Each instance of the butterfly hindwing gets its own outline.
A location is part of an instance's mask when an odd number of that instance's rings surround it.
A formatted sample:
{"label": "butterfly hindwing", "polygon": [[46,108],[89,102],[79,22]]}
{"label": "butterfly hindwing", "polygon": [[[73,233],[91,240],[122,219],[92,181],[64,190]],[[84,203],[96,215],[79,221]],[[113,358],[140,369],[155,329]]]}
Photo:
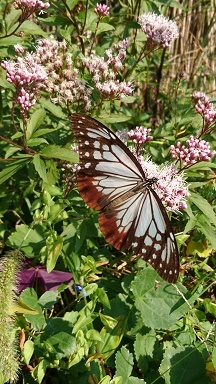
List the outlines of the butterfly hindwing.
{"label": "butterfly hindwing", "polygon": [[176,241],[165,209],[159,197],[151,187],[152,180],[147,180],[141,166],[131,152],[115,134],[102,124],[88,116],[80,114],[73,114],[71,120],[75,136],[78,142],[80,162],[80,169],[77,176],[78,189],[85,202],[91,207],[100,211],[99,218],[99,226],[107,242],[120,250],[127,249],[133,246],[134,253],[150,263],[156,270],[161,277],[170,282],[175,282],[178,276],[179,262]]}

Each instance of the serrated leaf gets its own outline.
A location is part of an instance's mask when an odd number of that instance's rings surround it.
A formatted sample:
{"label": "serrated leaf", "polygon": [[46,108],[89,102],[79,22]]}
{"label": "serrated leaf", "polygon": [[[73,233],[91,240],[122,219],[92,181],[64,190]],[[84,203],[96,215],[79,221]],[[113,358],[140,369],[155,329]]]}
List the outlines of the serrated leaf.
{"label": "serrated leaf", "polygon": [[163,376],[165,380],[166,384],[183,384],[181,383],[188,384],[194,383],[199,384],[208,384],[209,380],[206,375],[205,371],[205,367],[204,360],[201,353],[195,348],[191,347],[178,347],[176,348],[170,347],[165,350],[164,357],[161,364],[159,369],[161,376]]}
{"label": "serrated leaf", "polygon": [[53,145],[49,145],[44,148],[41,153],[44,156],[50,158],[55,158],[67,161],[71,163],[78,163],[79,159],[78,154],[75,152],[69,149],[60,147],[61,146]]}
{"label": "serrated leaf", "polygon": [[48,182],[47,177],[46,169],[44,161],[41,158],[39,154],[35,154],[37,155],[34,155],[33,159],[33,163],[35,167],[35,169],[38,173],[41,178],[47,183]]}
{"label": "serrated leaf", "polygon": [[[131,284],[131,289],[135,298],[135,306],[140,313],[139,315],[142,320],[144,325],[153,329],[167,329],[175,324],[177,320],[181,318],[188,310],[188,307],[182,297],[177,291],[174,285],[168,283],[162,280],[152,268],[148,267],[139,273]],[[187,290],[182,285],[177,283],[178,289],[186,295]],[[155,281],[159,282],[156,288]]]}
{"label": "serrated leaf", "polygon": [[116,375],[118,376],[122,376],[124,383],[126,383],[127,378],[130,376],[133,369],[133,355],[124,347],[122,347],[121,350],[116,353],[116,361],[115,359],[116,367]]}

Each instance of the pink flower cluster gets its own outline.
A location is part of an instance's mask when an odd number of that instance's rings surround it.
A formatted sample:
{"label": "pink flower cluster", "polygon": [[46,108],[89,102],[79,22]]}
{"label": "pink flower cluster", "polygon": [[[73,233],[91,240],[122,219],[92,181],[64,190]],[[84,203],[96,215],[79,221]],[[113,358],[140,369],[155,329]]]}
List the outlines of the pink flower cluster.
{"label": "pink flower cluster", "polygon": [[3,61],[1,65],[7,72],[7,80],[15,86],[16,90],[16,94],[15,101],[21,106],[21,110],[22,114],[26,114],[31,107],[36,103],[36,98],[39,94],[39,90],[46,88],[48,77],[45,68],[39,64],[37,64],[32,55],[27,53],[25,57],[26,58],[18,57],[16,61]]}
{"label": "pink flower cluster", "polygon": [[166,19],[163,15],[158,15],[154,13],[143,13],[138,19],[139,24],[141,25],[142,31],[146,34],[147,38],[147,39],[151,40],[158,45],[162,46],[163,47],[168,47],[174,39],[178,37],[179,36],[177,24],[174,21]]}
{"label": "pink flower cluster", "polygon": [[129,138],[136,144],[138,144],[142,145],[151,140],[152,140],[153,137],[148,135],[151,131],[151,129],[146,128],[142,126],[138,126],[133,130],[129,131],[128,134]]}
{"label": "pink flower cluster", "polygon": [[117,54],[113,54],[113,50],[109,49],[105,51],[106,57],[102,57],[92,54],[88,57],[84,58],[84,62],[87,69],[92,76],[96,88],[100,93],[103,99],[107,99],[110,100],[120,98],[120,99],[131,94],[133,90],[131,82],[121,81],[116,78],[119,71],[124,69],[123,61],[125,60],[126,54],[126,50],[129,44],[127,39],[125,39],[113,48],[117,51]]}
{"label": "pink flower cluster", "polygon": [[40,0],[14,0],[14,7],[17,9],[21,9],[26,18],[34,12],[42,12],[46,9],[50,7],[50,4],[47,2],[44,3]]}
{"label": "pink flower cluster", "polygon": [[160,198],[163,204],[168,211],[178,211],[183,210],[187,208],[186,199],[189,195],[188,187],[187,183],[183,180],[183,175],[178,173],[176,167],[172,165],[168,165],[162,168],[161,168],[150,160],[148,159],[144,159],[142,155],[137,158],[141,165],[147,178],[152,178],[156,177],[157,181],[152,187],[156,192]]}
{"label": "pink flower cluster", "polygon": [[210,161],[212,157],[216,154],[216,151],[212,151],[211,152],[209,143],[204,140],[196,139],[192,136],[190,136],[190,139],[186,141],[186,145],[182,145],[179,141],[176,146],[176,148],[173,144],[170,148],[171,150],[171,154],[174,159],[178,159],[182,165],[186,168],[196,163],[203,161]]}
{"label": "pink flower cluster", "polygon": [[53,39],[40,39],[38,42],[34,56],[36,61],[44,66],[48,72],[49,78],[47,86],[47,90],[51,93],[53,102],[61,102],[67,104],[78,102],[83,104],[84,110],[89,110],[91,106],[91,102],[89,97],[91,93],[91,89],[86,87],[85,82],[79,76],[79,71],[73,64],[72,54],[67,51],[67,45],[65,41],[59,42]]}
{"label": "pink flower cluster", "polygon": [[214,121],[216,121],[216,111],[213,106],[208,97],[205,93],[201,92],[197,92],[195,91],[191,96],[195,101],[196,103],[195,108],[198,113],[203,117],[204,122],[208,125],[212,123]]}
{"label": "pink flower cluster", "polygon": [[109,7],[105,4],[97,3],[95,8],[94,11],[99,17],[100,18],[102,18],[104,16],[109,16],[109,13],[110,7]]}

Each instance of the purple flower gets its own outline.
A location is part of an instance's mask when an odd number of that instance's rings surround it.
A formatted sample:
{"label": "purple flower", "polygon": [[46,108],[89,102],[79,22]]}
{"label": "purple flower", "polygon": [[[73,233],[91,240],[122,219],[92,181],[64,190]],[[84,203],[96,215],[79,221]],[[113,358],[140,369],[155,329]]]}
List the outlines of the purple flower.
{"label": "purple flower", "polygon": [[171,20],[166,19],[163,15],[158,15],[154,13],[143,13],[138,19],[139,24],[141,25],[142,31],[146,34],[147,38],[148,39],[154,41],[157,45],[161,45],[163,47],[167,47],[171,44],[172,40],[173,40],[179,36],[178,29],[176,22]]}
{"label": "purple flower", "polygon": [[104,16],[109,16],[109,11],[110,7],[104,4],[98,3],[97,3],[95,8],[94,11],[100,18]]}
{"label": "purple flower", "polygon": [[186,141],[186,145],[180,145],[182,144],[178,141],[176,146],[172,145],[170,148],[171,150],[171,154],[173,158],[179,160],[180,163],[186,168],[196,163],[203,161],[210,161],[213,156],[215,155],[216,151],[211,151],[209,143],[204,140],[202,140],[194,138],[194,136],[190,136],[190,139]]}
{"label": "purple flower", "polygon": [[44,290],[52,290],[57,289],[60,284],[67,281],[71,280],[73,276],[72,273],[65,272],[54,270],[49,273],[46,271],[46,267],[38,265],[29,268],[28,269],[26,264],[25,266],[18,274],[19,288],[19,292],[22,292],[25,288],[29,287],[33,287],[33,286],[36,280],[37,281],[37,285],[43,286]]}

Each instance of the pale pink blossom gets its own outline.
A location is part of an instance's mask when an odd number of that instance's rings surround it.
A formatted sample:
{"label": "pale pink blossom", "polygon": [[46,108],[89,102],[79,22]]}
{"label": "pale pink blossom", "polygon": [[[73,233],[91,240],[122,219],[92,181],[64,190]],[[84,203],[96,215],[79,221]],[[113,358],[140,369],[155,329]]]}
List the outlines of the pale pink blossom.
{"label": "pale pink blossom", "polygon": [[156,178],[158,181],[151,186],[156,192],[166,209],[170,211],[176,212],[187,208],[186,198],[189,196],[188,185],[183,178],[183,174],[179,174],[176,167],[173,165],[167,165],[163,167],[160,167],[154,163],[149,159],[144,159],[143,156],[138,156],[138,160],[143,168],[146,178],[149,179]]}
{"label": "pale pink blossom", "polygon": [[204,140],[197,139],[190,135],[190,139],[186,141],[186,145],[182,145],[179,141],[175,147],[173,144],[170,148],[171,150],[171,154],[173,158],[178,160],[184,168],[186,168],[196,163],[203,161],[210,161],[212,157],[216,154],[216,151],[211,151],[209,143]]}
{"label": "pale pink blossom", "polygon": [[104,16],[109,16],[109,13],[110,7],[105,4],[97,3],[95,8],[94,11],[100,18]]}
{"label": "pale pink blossom", "polygon": [[154,13],[143,13],[138,19],[138,21],[141,26],[142,30],[146,35],[148,41],[148,39],[153,41],[157,44],[162,46],[163,47],[168,47],[174,39],[178,37],[179,36],[178,29],[177,25],[175,21],[169,20],[162,15],[158,15]]}

